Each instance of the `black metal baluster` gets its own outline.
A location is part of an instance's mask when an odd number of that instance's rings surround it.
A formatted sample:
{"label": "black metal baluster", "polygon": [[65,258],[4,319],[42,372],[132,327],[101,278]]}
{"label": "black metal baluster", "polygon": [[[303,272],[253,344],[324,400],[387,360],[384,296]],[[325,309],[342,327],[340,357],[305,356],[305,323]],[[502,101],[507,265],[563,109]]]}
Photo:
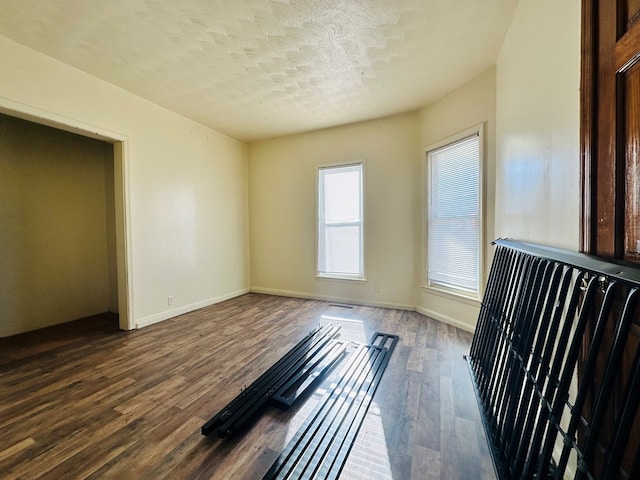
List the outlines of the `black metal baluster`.
{"label": "black metal baluster", "polygon": [[532,258],[522,256],[517,264],[517,268],[514,272],[514,280],[511,286],[503,318],[494,320],[498,325],[499,333],[495,347],[497,354],[493,361],[490,373],[490,381],[486,400],[494,409],[489,418],[494,435],[500,435],[499,425],[500,411],[509,373],[509,366],[511,362],[511,346],[518,333],[521,324],[517,322],[519,313],[522,307],[523,299],[519,299],[517,293],[522,289],[526,290],[527,283],[533,281],[532,272],[534,266]]}
{"label": "black metal baluster", "polygon": [[500,304],[499,296],[501,292],[499,285],[507,280],[506,270],[508,266],[508,261],[511,254],[510,250],[504,247],[498,247],[495,252],[493,262],[491,267],[486,289],[481,304],[475,333],[472,342],[469,355],[476,360],[478,353],[482,351],[481,347],[484,343],[490,323],[486,320],[490,315],[490,306],[494,304]]}
{"label": "black metal baluster", "polygon": [[[591,415],[591,420],[582,450],[583,455],[586,463],[591,459],[597,444],[603,420],[605,419],[605,415],[608,402],[612,394],[612,386],[617,372],[621,364],[625,345],[633,320],[632,316],[635,310],[638,299],[638,289],[632,289],[627,296],[625,302],[621,316],[616,328],[613,346],[609,355],[602,380]],[[584,480],[584,473],[581,469],[576,476],[576,480]]]}
{"label": "black metal baluster", "polygon": [[559,265],[556,271],[563,273],[559,288],[555,289],[548,301],[548,306],[552,312],[552,319],[549,323],[549,327],[545,335],[540,337],[538,343],[542,348],[542,352],[533,354],[539,357],[535,380],[533,386],[534,390],[533,399],[536,403],[536,407],[529,412],[522,433],[522,441],[515,456],[514,472],[523,472],[525,462],[528,455],[533,450],[535,438],[534,431],[537,420],[545,407],[545,400],[543,395],[554,345],[556,343],[561,321],[564,306],[572,277],[573,270]]}
{"label": "black metal baluster", "polygon": [[[565,358],[563,354],[566,350],[559,351],[565,344],[560,344],[556,351],[552,373],[556,375],[562,370],[559,383],[553,394],[553,404],[548,418],[545,438],[537,467],[536,476],[542,478],[551,462],[552,454],[558,431],[554,426],[559,426],[562,413],[568,394],[569,388],[580,349],[583,335],[588,322],[590,312],[588,308],[597,288],[597,280],[594,276],[588,284],[581,307],[579,317]],[[571,325],[568,321],[565,325],[567,337],[560,340],[568,341]],[[551,380],[555,380],[556,376],[552,376]]]}
{"label": "black metal baluster", "polygon": [[[589,349],[578,391],[566,434],[571,443],[576,441],[576,435],[584,405],[595,368],[598,354],[600,350],[600,346],[605,334],[605,329],[609,318],[615,292],[618,286],[618,282],[612,281],[607,287],[603,301],[599,312],[595,329]],[[572,447],[572,445],[565,437],[565,443],[558,466],[556,474],[556,478],[560,479],[566,467]]]}
{"label": "black metal baluster", "polygon": [[522,354],[527,328],[528,313],[535,303],[537,293],[536,289],[540,284],[545,269],[543,261],[539,259],[534,259],[525,281],[523,294],[514,317],[511,339],[507,346],[508,354],[504,369],[505,374],[500,386],[496,402],[497,407],[496,418],[496,428],[498,436],[498,446],[500,453],[504,457],[505,444],[511,433],[511,413],[509,409],[511,405],[520,394],[517,387],[518,381],[519,361],[518,357]]}
{"label": "black metal baluster", "polygon": [[509,304],[512,297],[512,290],[516,288],[517,280],[521,267],[521,256],[515,252],[511,252],[509,256],[508,261],[504,268],[504,281],[499,283],[498,288],[498,296],[496,303],[488,305],[488,316],[486,320],[488,334],[485,342],[482,346],[482,355],[479,355],[480,362],[479,366],[482,367],[482,372],[479,378],[479,388],[482,393],[483,399],[489,398],[492,394],[493,389],[492,382],[494,381],[497,356],[501,354],[500,347],[502,340],[502,334],[497,324],[503,323],[506,318],[507,313],[503,310]]}
{"label": "black metal baluster", "polygon": [[494,259],[495,264],[491,268],[490,280],[482,302],[476,333],[473,340],[470,353],[475,373],[479,384],[485,385],[486,374],[491,361],[490,352],[488,345],[494,341],[497,332],[493,327],[492,317],[494,309],[504,303],[504,297],[513,258],[513,251],[499,246]]}
{"label": "black metal baluster", "polygon": [[[517,452],[522,445],[529,444],[531,439],[524,433],[525,422],[528,418],[532,418],[532,411],[537,411],[540,400],[536,392],[537,380],[537,375],[541,366],[541,355],[548,339],[548,333],[551,323],[551,319],[561,278],[562,267],[554,263],[550,265],[551,278],[544,283],[548,286],[539,306],[542,311],[537,322],[532,322],[531,335],[535,335],[535,343],[530,358],[529,369],[526,368],[526,362],[522,365],[525,384],[522,396],[523,401],[520,407],[519,413],[515,423],[514,431],[518,433],[508,447],[507,457],[511,463],[513,472],[519,472],[521,467],[517,460]],[[530,343],[533,344],[534,338],[532,337]]]}
{"label": "black metal baluster", "polygon": [[532,353],[531,348],[534,332],[537,326],[537,320],[544,306],[544,301],[546,294],[544,286],[548,284],[553,271],[554,264],[544,260],[540,264],[532,289],[529,303],[524,310],[522,320],[522,333],[518,343],[514,345],[513,358],[513,371],[509,399],[505,409],[506,413],[504,425],[504,442],[500,447],[505,453],[506,460],[511,463],[511,445],[514,441],[514,437],[520,433],[516,427],[516,418],[526,400],[524,387],[526,382],[526,366]]}
{"label": "black metal baluster", "polygon": [[[629,435],[640,406],[640,345],[638,345],[633,361],[630,368],[630,372],[625,387],[625,391],[623,395],[624,403],[622,408],[617,417],[612,435],[607,450],[609,452],[609,458],[606,464],[604,474],[604,478],[618,478],[618,472],[624,453]],[[636,458],[640,457],[640,452],[637,452]],[[637,476],[629,478],[639,478]]]}
{"label": "black metal baluster", "polygon": [[[545,453],[539,453],[546,433],[549,436],[551,427],[549,421],[552,411],[552,407],[558,388],[559,379],[567,346],[571,335],[582,295],[581,284],[585,274],[581,271],[577,277],[572,289],[571,297],[568,303],[566,313],[560,311],[562,327],[560,331],[560,336],[554,339],[554,343],[548,345],[547,361],[551,363],[551,368],[545,385],[542,402],[543,408],[540,413],[534,432],[530,453],[526,461],[524,471],[524,478],[533,478],[534,472]],[[591,290],[591,296],[595,291],[597,286],[594,280]]]}

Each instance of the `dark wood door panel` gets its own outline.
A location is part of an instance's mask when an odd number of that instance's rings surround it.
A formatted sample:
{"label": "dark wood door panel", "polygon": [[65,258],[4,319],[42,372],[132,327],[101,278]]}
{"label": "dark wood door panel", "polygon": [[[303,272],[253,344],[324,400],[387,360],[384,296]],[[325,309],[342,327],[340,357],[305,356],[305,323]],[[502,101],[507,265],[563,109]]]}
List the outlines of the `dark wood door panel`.
{"label": "dark wood door panel", "polygon": [[640,22],[634,24],[624,31],[624,34],[616,41],[614,53],[615,59],[615,70],[619,73],[623,72],[629,69],[637,63],[639,51],[638,46],[640,43]]}
{"label": "dark wood door panel", "polygon": [[640,18],[640,0],[622,0],[619,7],[621,15],[620,14],[621,19],[620,26],[623,28],[628,28],[636,23]]}
{"label": "dark wood door panel", "polygon": [[582,123],[581,127],[583,188],[582,249],[588,253],[611,259],[619,259],[640,263],[640,188],[638,159],[640,151],[640,73],[637,65],[640,58],[640,21],[629,21],[640,9],[640,0],[583,0],[582,76],[581,85]]}
{"label": "dark wood door panel", "polygon": [[623,104],[625,125],[624,137],[625,177],[625,200],[624,259],[636,262],[640,261],[640,64],[636,64],[629,70],[623,74],[624,96],[625,100]]}

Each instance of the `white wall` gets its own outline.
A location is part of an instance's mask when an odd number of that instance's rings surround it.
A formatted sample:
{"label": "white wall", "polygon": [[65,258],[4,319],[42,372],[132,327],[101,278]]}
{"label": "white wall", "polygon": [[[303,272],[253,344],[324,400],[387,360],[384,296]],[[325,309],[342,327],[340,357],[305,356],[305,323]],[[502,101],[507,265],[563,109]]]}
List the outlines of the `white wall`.
{"label": "white wall", "polygon": [[[494,238],[495,168],[496,81],[496,72],[493,68],[452,91],[438,101],[424,108],[418,112],[420,130],[420,162],[424,162],[426,147],[479,124],[484,124],[484,173],[485,191],[484,206],[485,228],[483,243],[485,254],[484,279],[490,266],[492,248],[490,243]],[[415,285],[417,310],[424,314],[467,330],[474,330],[479,310],[479,302],[455,297],[423,288],[425,281],[425,270],[423,221],[421,216],[415,219],[417,240]]]}
{"label": "white wall", "polygon": [[[413,309],[415,303],[413,298],[415,269],[415,221],[419,204],[419,163],[417,159],[418,131],[416,114],[401,115],[340,127],[257,142],[249,144],[250,182],[251,287],[253,291],[390,306]],[[318,166],[351,161],[365,159],[365,266],[366,282],[323,279],[316,278],[316,250],[316,170]],[[380,292],[375,291],[376,284],[380,285]]]}
{"label": "white wall", "polygon": [[579,87],[580,65],[580,0],[520,0],[497,61],[497,132],[496,235],[546,244],[575,250],[579,249]]}
{"label": "white wall", "polygon": [[[496,190],[496,235],[575,250],[579,249],[580,161],[579,140],[580,16],[580,0],[520,0],[497,61],[497,167]],[[573,471],[575,464],[570,460],[569,471]],[[556,449],[563,447],[558,441]]]}
{"label": "white wall", "polygon": [[[129,184],[129,208],[131,274],[131,310],[136,324],[145,325],[247,291],[249,285],[247,169],[246,145],[135,96],[109,84],[0,36],[0,107],[8,105],[32,112],[39,110],[75,125],[92,126],[127,138],[126,166]],[[174,305],[168,306],[168,295],[174,296]]]}
{"label": "white wall", "polygon": [[[112,297],[117,298],[115,267],[115,251],[108,249],[108,240],[114,233],[115,225],[106,213],[113,210],[113,195],[106,195],[110,184],[113,189],[113,151],[109,144],[7,116],[0,115],[0,246],[0,302],[2,306],[1,337],[105,312],[110,309]],[[109,196],[112,204],[108,209]]]}

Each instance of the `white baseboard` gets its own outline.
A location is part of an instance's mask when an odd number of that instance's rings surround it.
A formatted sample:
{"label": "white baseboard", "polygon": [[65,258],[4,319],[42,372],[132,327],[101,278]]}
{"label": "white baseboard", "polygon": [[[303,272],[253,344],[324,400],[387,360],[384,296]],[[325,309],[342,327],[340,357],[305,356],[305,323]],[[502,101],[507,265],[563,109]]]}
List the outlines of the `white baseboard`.
{"label": "white baseboard", "polygon": [[227,294],[176,308],[139,319],[135,321],[135,328],[141,328],[202,308],[249,293],[266,294],[280,296],[349,304],[414,311],[437,320],[454,326],[463,330],[473,333],[475,329],[470,325],[456,319],[428,309],[411,305],[355,299],[350,298],[321,295],[295,291],[257,287],[252,287]]}
{"label": "white baseboard", "polygon": [[135,327],[136,329],[145,327],[198,309],[240,296],[251,291],[248,289],[243,289],[238,291],[216,297],[176,308],[139,319],[135,321]]}
{"label": "white baseboard", "polygon": [[253,293],[298,298],[332,302],[376,307],[397,309],[402,310],[415,311],[415,307],[412,305],[408,305],[373,301],[356,299],[341,297],[321,295],[303,292],[275,289],[259,287],[251,287],[250,290]]}
{"label": "white baseboard", "polygon": [[475,332],[475,327],[451,317],[442,314],[422,307],[416,307],[415,311],[421,314],[447,324],[452,325],[463,330],[473,333]]}

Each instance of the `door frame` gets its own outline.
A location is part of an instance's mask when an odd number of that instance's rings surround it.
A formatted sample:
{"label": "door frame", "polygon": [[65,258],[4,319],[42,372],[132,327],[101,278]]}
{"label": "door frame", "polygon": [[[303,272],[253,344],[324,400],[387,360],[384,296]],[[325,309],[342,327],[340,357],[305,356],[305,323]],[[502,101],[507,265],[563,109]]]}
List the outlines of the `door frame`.
{"label": "door frame", "polygon": [[593,175],[595,140],[592,135],[595,131],[595,105],[596,101],[594,86],[595,82],[594,33],[594,24],[595,6],[593,0],[582,0],[581,31],[581,66],[580,89],[580,179],[581,194],[580,211],[580,251],[586,253],[593,254],[595,245],[593,220],[594,200],[593,196],[595,179]]}
{"label": "door frame", "polygon": [[4,98],[0,96],[0,113],[90,138],[100,140],[112,144],[114,151],[114,185],[116,252],[119,328],[123,330],[131,330],[135,328],[132,309],[132,264],[130,256],[131,249],[129,164],[128,146],[129,140],[126,135],[110,131],[73,119]]}

